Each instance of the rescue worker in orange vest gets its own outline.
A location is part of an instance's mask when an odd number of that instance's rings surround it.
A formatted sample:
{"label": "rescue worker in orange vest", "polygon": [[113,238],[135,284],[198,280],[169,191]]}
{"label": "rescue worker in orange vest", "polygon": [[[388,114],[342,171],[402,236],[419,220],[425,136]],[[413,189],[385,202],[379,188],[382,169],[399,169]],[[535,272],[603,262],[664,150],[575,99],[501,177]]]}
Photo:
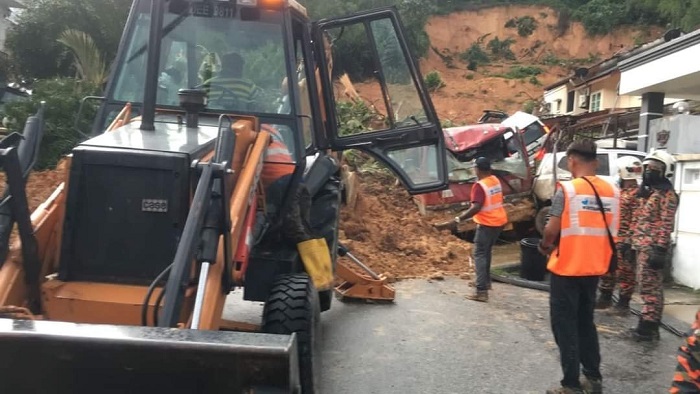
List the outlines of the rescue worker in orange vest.
{"label": "rescue worker in orange vest", "polygon": [[454,218],[458,222],[472,218],[477,225],[474,240],[474,249],[473,256],[476,268],[476,289],[474,293],[467,296],[467,299],[483,302],[488,302],[488,292],[491,288],[490,268],[493,247],[508,220],[506,212],[503,206],[503,197],[501,184],[498,178],[493,175],[490,160],[484,157],[478,157],[475,162],[478,181],[473,187],[471,193],[471,208]]}
{"label": "rescue worker in orange vest", "polygon": [[[615,241],[619,227],[619,205],[620,191],[615,183],[596,176],[596,170],[598,165],[596,145],[591,139],[572,142],[567,151],[567,165],[575,180],[560,183],[553,199],[549,218],[544,230],[544,235],[539,247],[540,252],[549,256],[547,269],[551,272],[550,287],[550,316],[553,334],[560,351],[561,364],[564,376],[561,386],[547,391],[548,394],[591,393],[602,393],[602,376],[600,370],[601,361],[597,331],[594,322],[594,309],[599,278],[610,271]],[[582,364],[584,379],[579,381]]]}
{"label": "rescue worker in orange vest", "polygon": [[308,191],[302,183],[294,190],[289,189],[292,176],[295,170],[295,161],[278,128],[264,123],[260,128],[270,133],[271,140],[265,153],[264,164],[261,173],[261,181],[266,194],[266,201],[268,205],[268,212],[273,216],[279,214],[283,208],[284,197],[290,193],[289,208],[281,220],[283,234],[288,240],[298,243],[311,237],[305,225],[309,223],[308,218],[310,206]]}
{"label": "rescue worker in orange vest", "polygon": [[[274,218],[281,214],[280,222],[280,233],[283,237],[282,241],[292,242],[296,247],[306,270],[318,290],[325,290],[331,287],[333,283],[333,277],[331,255],[325,238],[314,234],[310,221],[311,201],[311,195],[303,182],[293,188],[291,184],[292,176],[295,170],[295,162],[293,154],[289,149],[278,127],[266,124],[260,127],[271,134],[271,140],[265,154],[264,163],[261,173],[261,182],[266,194],[268,213]],[[285,197],[290,198],[285,211],[284,205]]]}

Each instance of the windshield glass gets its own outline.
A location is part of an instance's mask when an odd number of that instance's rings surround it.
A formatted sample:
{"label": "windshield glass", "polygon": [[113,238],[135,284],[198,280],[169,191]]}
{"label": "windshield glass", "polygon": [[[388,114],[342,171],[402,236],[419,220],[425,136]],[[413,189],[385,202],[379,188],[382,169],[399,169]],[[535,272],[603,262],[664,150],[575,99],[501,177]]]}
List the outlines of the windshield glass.
{"label": "windshield glass", "polygon": [[462,162],[457,159],[452,152],[446,151],[447,164],[449,180],[452,182],[457,182],[476,181],[477,179],[475,165],[474,161]]}
{"label": "windshield glass", "polygon": [[[158,106],[179,106],[177,91],[183,88],[201,88],[208,92],[208,110],[219,111],[289,114],[289,106],[281,105],[287,92],[282,16],[279,11],[259,10],[259,17],[241,17],[243,9],[237,9],[234,2],[168,2],[172,5],[164,17],[158,85],[157,102]],[[143,1],[135,18],[135,25],[125,56],[121,61],[113,96],[114,100],[129,102],[142,102],[146,76],[147,48],[150,19],[150,1]]]}
{"label": "windshield glass", "polygon": [[537,123],[533,123],[529,125],[522,131],[526,145],[528,145],[536,141],[541,137],[546,134],[543,127]]}

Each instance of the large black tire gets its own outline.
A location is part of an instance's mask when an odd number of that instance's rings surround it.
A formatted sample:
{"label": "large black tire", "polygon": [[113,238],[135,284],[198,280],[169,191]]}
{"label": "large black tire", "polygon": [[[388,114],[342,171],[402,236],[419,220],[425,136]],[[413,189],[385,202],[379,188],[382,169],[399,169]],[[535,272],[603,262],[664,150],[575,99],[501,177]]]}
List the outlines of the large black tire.
{"label": "large black tire", "polygon": [[321,312],[324,312],[330,309],[332,304],[333,294],[333,289],[328,289],[330,290],[319,291],[319,295],[320,307]]}
{"label": "large black tire", "polygon": [[320,338],[320,306],[318,294],[309,276],[305,274],[292,274],[279,277],[275,282],[263,310],[262,332],[268,333],[289,335],[293,332],[297,334],[300,376],[302,394],[314,394],[319,392],[318,381],[320,374],[319,350]]}

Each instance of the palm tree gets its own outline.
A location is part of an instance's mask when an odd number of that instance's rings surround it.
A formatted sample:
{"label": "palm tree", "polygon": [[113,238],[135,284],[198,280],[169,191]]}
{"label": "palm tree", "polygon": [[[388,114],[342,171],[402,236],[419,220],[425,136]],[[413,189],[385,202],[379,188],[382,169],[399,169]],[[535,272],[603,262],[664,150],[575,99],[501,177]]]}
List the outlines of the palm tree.
{"label": "palm tree", "polygon": [[66,46],[73,52],[75,65],[79,78],[83,80],[99,86],[107,79],[107,68],[102,56],[94,41],[90,35],[84,32],[72,29],[68,29],[61,34],[58,41]]}

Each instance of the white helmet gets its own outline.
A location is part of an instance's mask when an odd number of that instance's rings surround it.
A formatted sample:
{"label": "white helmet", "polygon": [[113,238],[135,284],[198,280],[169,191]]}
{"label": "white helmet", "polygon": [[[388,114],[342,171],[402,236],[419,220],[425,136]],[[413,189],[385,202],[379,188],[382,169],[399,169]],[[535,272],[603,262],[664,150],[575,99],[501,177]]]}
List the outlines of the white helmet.
{"label": "white helmet", "polygon": [[622,156],[617,159],[616,164],[617,166],[619,179],[624,180],[641,180],[642,172],[642,163],[637,157],[631,156]]}
{"label": "white helmet", "polygon": [[673,178],[675,170],[675,165],[676,161],[674,157],[665,150],[654,150],[645,157],[642,163],[645,167],[651,160],[663,163],[665,167],[665,171],[664,176],[669,179]]}

